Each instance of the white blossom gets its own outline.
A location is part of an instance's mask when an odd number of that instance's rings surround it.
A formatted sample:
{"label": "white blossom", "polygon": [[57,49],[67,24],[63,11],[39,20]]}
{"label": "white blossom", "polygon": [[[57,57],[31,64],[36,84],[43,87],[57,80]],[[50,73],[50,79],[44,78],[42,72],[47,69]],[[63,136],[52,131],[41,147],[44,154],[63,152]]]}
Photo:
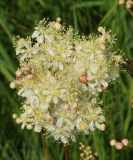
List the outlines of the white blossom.
{"label": "white blossom", "polygon": [[97,36],[93,35],[87,37],[75,35],[71,27],[66,30],[64,28],[59,22],[47,22],[43,19],[35,29],[31,37],[25,39],[21,38],[16,41],[16,53],[20,62],[19,72],[22,74],[17,74],[16,80],[11,84],[11,88],[18,87],[18,95],[23,98],[22,114],[13,116],[18,124],[21,123],[23,128],[32,129],[36,132],[40,132],[44,130],[55,139],[64,143],[69,143],[69,140],[76,141],[76,134],[81,132],[88,134],[96,129],[105,130],[105,120],[101,103],[99,100],[99,93],[103,91],[113,82],[119,77],[119,64],[122,60],[121,56],[111,48],[114,42],[114,37],[102,27],[99,28],[100,35]]}

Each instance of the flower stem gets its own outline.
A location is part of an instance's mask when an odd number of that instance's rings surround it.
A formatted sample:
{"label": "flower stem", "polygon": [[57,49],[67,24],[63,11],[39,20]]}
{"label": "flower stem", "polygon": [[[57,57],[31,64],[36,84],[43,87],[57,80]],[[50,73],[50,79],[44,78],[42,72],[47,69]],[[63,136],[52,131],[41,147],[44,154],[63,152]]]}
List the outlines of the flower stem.
{"label": "flower stem", "polygon": [[46,142],[45,137],[43,132],[41,132],[42,142],[43,147],[43,151],[45,159],[45,160],[49,160],[48,151],[47,153]]}
{"label": "flower stem", "polygon": [[69,148],[68,144],[65,144],[64,147],[64,160],[69,160]]}
{"label": "flower stem", "polygon": [[133,145],[128,145],[127,147],[133,148]]}
{"label": "flower stem", "polygon": [[131,15],[132,17],[133,15],[133,13],[131,9],[128,9],[128,10]]}

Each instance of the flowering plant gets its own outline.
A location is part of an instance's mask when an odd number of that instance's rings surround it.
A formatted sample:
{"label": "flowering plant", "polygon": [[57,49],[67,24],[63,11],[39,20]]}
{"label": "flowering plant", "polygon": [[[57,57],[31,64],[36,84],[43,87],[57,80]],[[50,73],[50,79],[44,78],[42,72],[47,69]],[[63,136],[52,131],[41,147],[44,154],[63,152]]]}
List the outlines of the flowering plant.
{"label": "flowering plant", "polygon": [[114,82],[119,76],[119,65],[123,58],[118,53],[118,51],[113,51],[113,46],[115,42],[115,38],[110,31],[106,31],[104,27],[99,27],[98,30],[101,34],[97,35],[81,36],[74,32],[72,27],[66,28],[60,24],[60,17],[57,21],[49,22],[45,20],[40,21],[32,35],[26,39],[20,38],[16,38],[15,42],[16,54],[18,57],[20,65],[16,72],[16,80],[9,85],[12,88],[18,87],[18,95],[23,98],[22,112],[20,115],[14,114],[13,115],[17,123],[21,123],[23,128],[31,129],[33,128],[35,132],[40,132],[45,129],[45,133],[52,136],[55,140],[59,140],[65,144],[69,142],[69,140],[75,140],[78,133],[83,132],[88,134],[96,129],[105,130],[105,118],[103,112],[101,100],[99,100],[99,93],[107,89],[109,84]]}

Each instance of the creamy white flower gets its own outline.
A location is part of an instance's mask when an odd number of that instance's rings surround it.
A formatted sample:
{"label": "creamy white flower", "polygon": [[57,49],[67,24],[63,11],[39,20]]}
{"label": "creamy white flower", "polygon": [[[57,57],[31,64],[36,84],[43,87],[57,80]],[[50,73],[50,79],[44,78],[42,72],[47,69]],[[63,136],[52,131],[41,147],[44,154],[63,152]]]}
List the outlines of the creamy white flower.
{"label": "creamy white flower", "polygon": [[42,126],[36,125],[35,124],[34,131],[36,132],[40,132],[42,128],[40,127]]}
{"label": "creamy white flower", "polygon": [[64,136],[61,136],[61,140],[64,144],[68,143],[68,139]]}
{"label": "creamy white flower", "polygon": [[38,43],[42,43],[44,40],[44,35],[38,31],[34,31],[32,35],[32,38],[36,38],[36,39]]}
{"label": "creamy white flower", "polygon": [[[115,51],[113,53],[113,49],[114,37],[110,33],[105,31],[105,27],[98,30],[102,33],[97,36],[93,35],[87,37],[75,35],[71,27],[65,31],[63,26],[58,22],[52,22],[46,23],[43,19],[35,29],[31,37],[25,39],[21,38],[16,41],[16,53],[20,62],[20,66],[19,71],[22,73],[17,75],[16,81],[13,82],[18,89],[18,95],[23,98],[22,112],[19,116],[15,115],[16,122],[22,124],[22,128],[32,129],[33,128],[35,132],[41,132],[42,129],[56,140],[60,141],[65,144],[71,140],[76,141],[76,134],[83,132],[84,134],[88,134],[96,129],[103,130],[105,129],[105,120],[101,106],[101,103],[99,99],[99,92],[103,92],[108,87],[110,83],[115,81],[119,76],[119,64],[122,60],[121,56]],[[28,68],[26,72],[24,68]]]}

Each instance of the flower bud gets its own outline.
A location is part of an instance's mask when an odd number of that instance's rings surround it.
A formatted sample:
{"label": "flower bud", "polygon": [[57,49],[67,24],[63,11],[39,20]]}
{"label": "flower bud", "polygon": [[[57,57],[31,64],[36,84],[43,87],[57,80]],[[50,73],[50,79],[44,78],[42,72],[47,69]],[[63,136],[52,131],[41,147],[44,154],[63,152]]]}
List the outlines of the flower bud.
{"label": "flower bud", "polygon": [[15,82],[11,82],[10,84],[10,88],[13,89],[17,88],[16,87],[16,83]]}
{"label": "flower bud", "polygon": [[115,145],[115,147],[117,150],[121,150],[123,148],[123,144],[119,142],[118,141]]}
{"label": "flower bud", "polygon": [[98,30],[100,33],[104,33],[105,31],[105,30],[101,25],[99,28],[98,26]]}
{"label": "flower bud", "polygon": [[102,131],[104,131],[106,126],[104,125],[106,124],[101,124],[100,129]]}
{"label": "flower bud", "polygon": [[22,75],[22,71],[18,69],[16,72],[16,77],[20,77]]}
{"label": "flower bud", "polygon": [[87,74],[82,74],[79,79],[81,84],[82,83],[84,83],[82,84],[87,83],[88,79]]}
{"label": "flower bud", "polygon": [[116,142],[116,140],[115,139],[111,139],[110,141],[110,145],[113,146],[115,146]]}
{"label": "flower bud", "polygon": [[60,23],[61,21],[61,17],[57,17],[56,20],[56,22]]}
{"label": "flower bud", "polygon": [[132,5],[131,1],[127,1],[126,6],[126,8],[130,9],[132,6]]}
{"label": "flower bud", "polygon": [[128,139],[122,139],[122,141],[121,141],[124,146],[127,146],[129,142],[128,143]]}
{"label": "flower bud", "polygon": [[25,127],[29,130],[30,130],[34,127],[30,124],[29,124]]}
{"label": "flower bud", "polygon": [[16,116],[18,115],[14,114],[11,116],[15,119],[18,117]]}
{"label": "flower bud", "polygon": [[19,117],[18,119],[17,117],[16,122],[18,124],[22,123],[22,121]]}
{"label": "flower bud", "polygon": [[70,111],[71,114],[75,114],[77,111],[77,109],[76,108],[72,108]]}
{"label": "flower bud", "polygon": [[31,68],[29,67],[24,67],[23,70],[24,74],[27,75],[31,73]]}

